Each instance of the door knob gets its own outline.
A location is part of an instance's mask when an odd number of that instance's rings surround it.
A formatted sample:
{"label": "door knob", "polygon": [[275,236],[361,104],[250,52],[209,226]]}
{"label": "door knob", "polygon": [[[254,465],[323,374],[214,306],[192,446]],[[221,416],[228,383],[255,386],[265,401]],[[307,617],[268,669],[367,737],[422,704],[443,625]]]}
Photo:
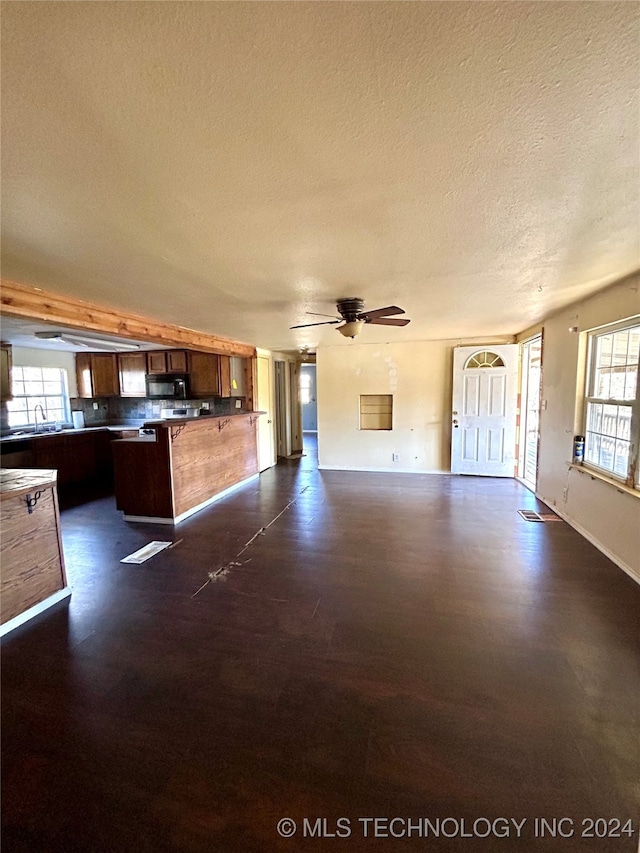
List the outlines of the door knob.
{"label": "door knob", "polygon": [[453,424],[457,425],[458,423],[457,419],[454,419],[453,422]]}

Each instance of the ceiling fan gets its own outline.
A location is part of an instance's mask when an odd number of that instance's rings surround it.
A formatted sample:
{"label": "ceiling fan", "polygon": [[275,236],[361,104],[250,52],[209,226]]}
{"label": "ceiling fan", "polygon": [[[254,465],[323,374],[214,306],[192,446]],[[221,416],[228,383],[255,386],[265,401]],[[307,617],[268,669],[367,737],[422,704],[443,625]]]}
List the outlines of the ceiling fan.
{"label": "ceiling fan", "polygon": [[[390,306],[370,311],[364,311],[364,300],[357,298],[345,298],[337,300],[336,307],[340,318],[320,322],[297,325],[289,328],[295,329],[321,325],[336,325],[342,323],[337,329],[343,336],[353,338],[360,333],[364,325],[368,324],[398,326],[405,326],[411,321],[407,319],[396,319],[391,315],[404,314],[404,310],[396,306]],[[311,312],[305,312],[317,316],[332,316]]]}

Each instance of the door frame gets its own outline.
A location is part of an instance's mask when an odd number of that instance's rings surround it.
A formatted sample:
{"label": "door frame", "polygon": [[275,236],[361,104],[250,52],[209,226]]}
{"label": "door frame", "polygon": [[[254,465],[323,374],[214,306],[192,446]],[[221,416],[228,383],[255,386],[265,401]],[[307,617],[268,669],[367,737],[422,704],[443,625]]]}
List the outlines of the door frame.
{"label": "door frame", "polygon": [[[273,360],[270,352],[258,349],[256,359],[256,378],[255,401],[256,409],[260,409],[261,388],[260,383],[260,361],[266,362],[267,387],[266,394],[269,404],[269,409],[265,415],[260,416],[258,423],[258,466],[260,473],[276,464],[275,449],[275,433],[273,421],[274,404]],[[260,437],[261,431],[267,430],[269,437],[269,451],[267,459],[261,450],[263,446]]]}
{"label": "door frame", "polygon": [[[518,405],[517,440],[517,471],[516,478],[524,485],[535,493],[537,485],[539,466],[540,432],[540,416],[542,396],[544,337],[542,330],[519,342],[520,350],[520,369],[518,394],[519,398]],[[538,415],[535,482],[532,483],[524,478],[526,446],[527,420],[528,409],[527,402],[529,388],[528,361],[525,365],[525,348],[538,338],[540,342],[540,381],[538,405]]]}
{"label": "door frame", "polygon": [[[454,348],[453,352],[451,424],[451,472],[455,474],[493,477],[512,478],[517,475],[516,434],[517,400],[520,349],[517,343],[503,343],[490,344],[465,344]],[[502,454],[502,471],[493,471],[489,468],[482,469],[483,461],[480,457],[470,464],[468,459],[465,471],[462,457],[464,444],[463,433],[465,416],[461,408],[465,398],[465,365],[473,353],[492,352],[503,359],[505,370],[502,374],[505,378],[505,415],[496,417],[503,419],[503,428],[508,431],[505,436],[509,444],[503,444]],[[469,372],[470,376],[475,374],[481,378],[477,389],[482,390],[482,375],[490,376],[492,370],[501,370],[501,368],[481,367]],[[491,428],[479,426],[476,441],[480,442],[487,437],[481,430]],[[477,418],[489,419],[496,416],[490,413],[481,414],[479,407]],[[476,457],[483,444],[476,444]],[[488,458],[484,460],[485,466],[490,464]],[[478,396],[478,406],[483,397]]]}

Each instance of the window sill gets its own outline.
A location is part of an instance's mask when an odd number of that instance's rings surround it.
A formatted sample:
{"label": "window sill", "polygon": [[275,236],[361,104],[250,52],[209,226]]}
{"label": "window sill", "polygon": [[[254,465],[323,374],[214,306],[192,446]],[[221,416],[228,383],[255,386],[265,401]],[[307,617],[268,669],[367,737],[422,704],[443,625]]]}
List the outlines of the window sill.
{"label": "window sill", "polygon": [[595,469],[583,465],[579,465],[572,463],[568,463],[568,470],[574,469],[584,475],[588,475],[593,479],[597,479],[610,484],[614,486],[618,491],[629,494],[640,499],[640,490],[632,488],[616,479],[605,474]]}

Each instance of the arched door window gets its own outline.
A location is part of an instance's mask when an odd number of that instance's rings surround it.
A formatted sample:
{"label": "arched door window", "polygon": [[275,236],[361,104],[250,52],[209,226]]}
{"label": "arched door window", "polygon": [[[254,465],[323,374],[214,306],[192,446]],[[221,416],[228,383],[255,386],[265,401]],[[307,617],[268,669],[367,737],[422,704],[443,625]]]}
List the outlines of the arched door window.
{"label": "arched door window", "polygon": [[465,364],[464,369],[495,368],[504,367],[505,365],[501,356],[491,351],[480,351],[472,355]]}

